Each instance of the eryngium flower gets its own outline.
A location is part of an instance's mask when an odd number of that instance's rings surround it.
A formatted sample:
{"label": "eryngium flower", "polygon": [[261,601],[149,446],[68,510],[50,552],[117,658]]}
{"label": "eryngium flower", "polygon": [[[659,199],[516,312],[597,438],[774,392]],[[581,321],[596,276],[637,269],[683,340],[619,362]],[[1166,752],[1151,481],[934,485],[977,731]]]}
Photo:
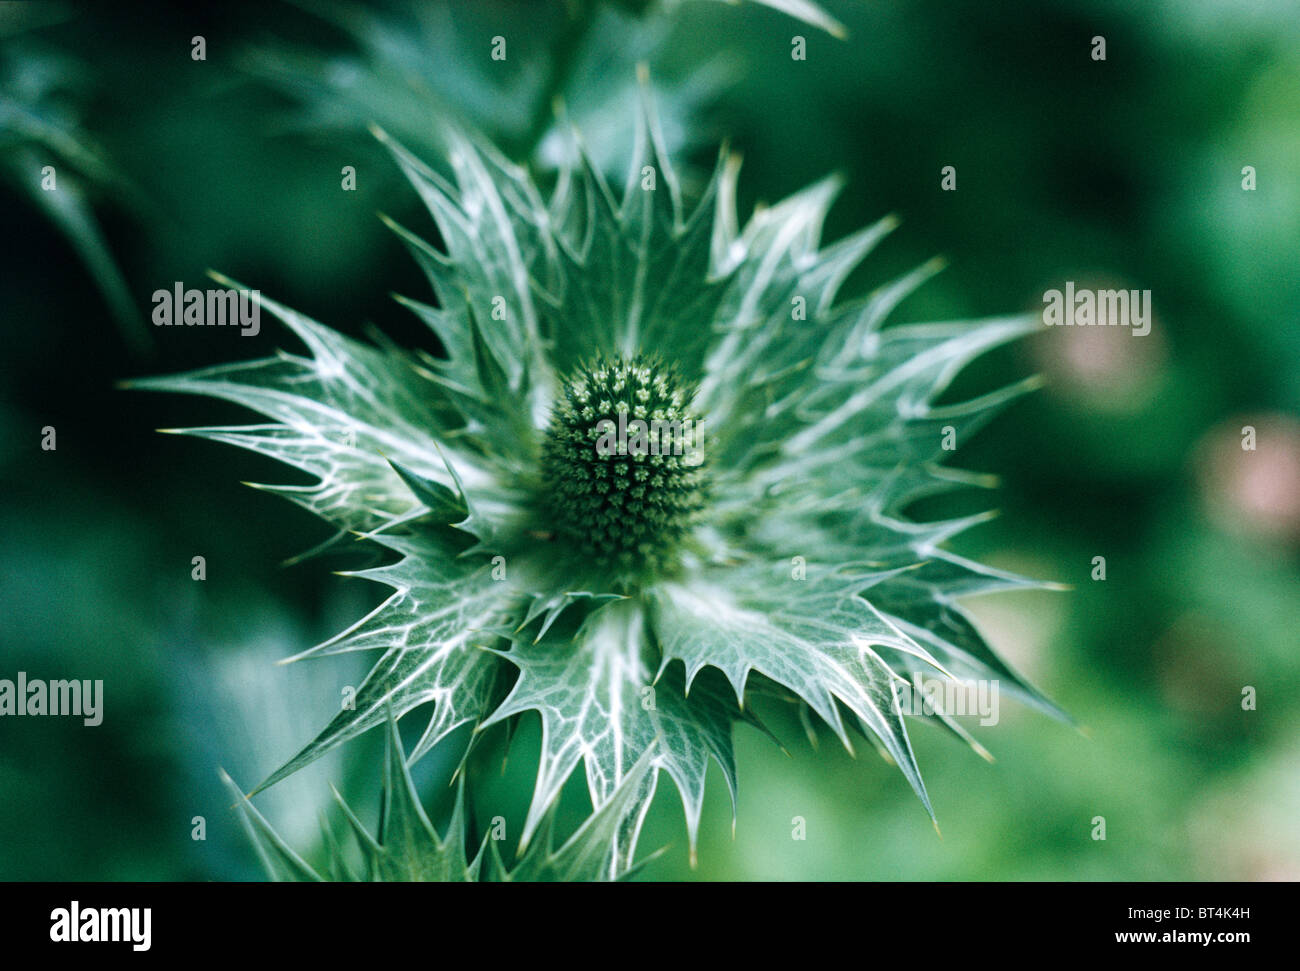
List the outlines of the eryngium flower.
{"label": "eryngium flower", "polygon": [[[619,794],[619,823],[606,857],[609,876],[625,873],[661,769],[679,788],[694,849],[708,759],[717,760],[736,804],[731,723],[753,718],[746,692],[796,700],[808,725],[814,713],[850,748],[850,729],[861,733],[899,767],[929,812],[898,694],[911,672],[998,681],[1002,690],[1053,714],[1060,713],[993,653],[957,601],[967,595],[1036,584],[947,553],[940,544],[983,517],[913,523],[902,512],[916,498],[984,481],[940,466],[944,436],[962,441],[1030,382],[942,407],[934,399],[971,358],[1032,329],[1026,318],[884,327],[889,311],[936,269],[930,264],[856,301],[836,301],[839,283],[895,225],[889,218],[824,248],[819,231],[838,184],[828,178],[738,224],[734,202],[739,162],[724,151],[699,203],[688,213],[648,108],[624,190],[617,196],[589,162],[561,173],[546,201],[529,175],[473,135],[450,135],[450,182],[378,131],[437,222],[445,252],[391,222],[433,285],[437,306],[401,299],[437,335],[437,353],[362,345],[263,297],[309,351],[137,382],[137,387],[211,395],[249,406],[269,423],[186,430],[279,459],[316,477],[309,486],[265,486],[314,512],[337,530],[337,541],[356,533],[390,552],[391,563],[354,574],[392,587],[392,595],[353,627],[297,657],[380,651],[355,700],[264,784],[270,785],[331,749],[424,703],[434,711],[410,758],[417,759],[461,725],[484,727],[539,713],[543,738],[535,789],[521,839],[527,845],[579,762],[597,810]],[[642,465],[583,451],[597,419],[616,419],[623,408],[631,419],[689,415],[704,420],[706,462],[639,476]],[[619,510],[586,485],[618,479],[631,485]],[[947,727],[980,749],[948,712],[908,711]],[[651,771],[627,778],[648,752]]]}
{"label": "eryngium flower", "polygon": [[703,504],[704,459],[700,419],[688,410],[692,392],[670,368],[651,358],[598,360],[566,380],[543,445],[541,502],[551,513],[558,528],[621,583],[631,585],[639,574],[652,576],[672,571],[674,547],[689,531]]}

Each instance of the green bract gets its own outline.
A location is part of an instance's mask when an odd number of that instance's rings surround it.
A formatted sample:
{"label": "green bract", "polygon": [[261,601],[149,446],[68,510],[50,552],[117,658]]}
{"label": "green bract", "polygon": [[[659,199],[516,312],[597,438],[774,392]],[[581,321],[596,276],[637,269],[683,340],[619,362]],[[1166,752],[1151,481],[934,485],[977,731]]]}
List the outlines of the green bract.
{"label": "green bract", "polygon": [[[890,218],[825,247],[819,231],[838,184],[830,178],[753,215],[741,230],[734,206],[738,161],[724,152],[698,204],[688,212],[648,108],[623,192],[616,194],[589,162],[562,172],[546,198],[528,174],[472,135],[450,134],[450,182],[378,132],[436,220],[445,251],[393,224],[433,286],[437,305],[402,299],[437,335],[440,354],[361,344],[263,298],[308,350],[138,382],[137,387],[205,394],[240,403],[266,416],[266,423],[187,430],[279,459],[316,477],[312,486],[262,486],[310,509],[345,538],[355,533],[390,554],[387,564],[355,574],[392,588],[391,597],[352,627],[299,657],[371,650],[377,657],[351,708],[337,713],[316,739],[262,784],[268,786],[334,747],[430,701],[433,714],[410,755],[416,760],[463,724],[479,730],[537,713],[543,746],[521,844],[527,860],[566,779],[581,765],[595,812],[576,875],[622,876],[634,865],[638,835],[661,772],[680,790],[692,848],[699,824],[707,762],[716,761],[735,801],[732,722],[753,719],[745,694],[766,689],[816,715],[847,745],[857,731],[892,758],[929,809],[909,740],[899,688],[913,672],[998,681],[1002,690],[1055,715],[1060,713],[991,651],[957,601],[968,594],[1037,585],[946,552],[941,544],[982,517],[917,524],[903,514],[913,499],[984,481],[941,466],[945,434],[962,440],[1030,385],[1029,381],[959,404],[934,400],[969,360],[1032,329],[1026,317],[883,327],[887,314],[936,268],[928,265],[858,300],[837,301],[839,283],[895,225]],[[629,418],[705,418],[704,465],[596,455],[592,433],[625,410]],[[387,844],[371,853],[376,873],[418,873],[419,866],[393,863]],[[948,712],[915,713],[968,737]],[[611,562],[636,574],[621,584]],[[452,870],[468,872],[459,848]]]}

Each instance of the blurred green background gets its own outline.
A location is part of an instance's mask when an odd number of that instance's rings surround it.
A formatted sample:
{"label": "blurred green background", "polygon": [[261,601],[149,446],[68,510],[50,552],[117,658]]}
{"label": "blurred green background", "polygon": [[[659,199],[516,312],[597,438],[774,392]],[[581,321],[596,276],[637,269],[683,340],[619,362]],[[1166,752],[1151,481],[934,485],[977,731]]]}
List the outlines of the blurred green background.
{"label": "blurred green background", "polygon": [[[433,236],[432,223],[364,126],[373,119],[428,156],[437,150],[440,117],[461,117],[484,129],[545,181],[560,159],[551,106],[557,94],[612,173],[626,151],[638,61],[646,61],[688,190],[709,169],[722,139],[743,153],[741,213],[839,170],[848,182],[825,230],[830,240],[893,211],[903,225],[850,281],[848,293],[874,288],[939,253],[950,266],[900,307],[898,320],[953,319],[1041,309],[1043,291],[1065,282],[1152,290],[1155,321],[1146,339],[1121,329],[1053,329],[978,364],[954,389],[977,390],[1035,370],[1048,380],[959,451],[956,465],[1001,476],[1001,489],[915,510],[919,517],[997,506],[1003,515],[959,539],[957,551],[1074,588],[968,601],[995,647],[1088,728],[1085,735],[1006,702],[998,725],[976,731],[995,765],[921,726],[912,735],[943,833],[940,839],[901,776],[867,749],[853,760],[825,733],[814,752],[797,724],[772,717],[789,756],[743,725],[736,730],[741,794],[734,840],[721,774],[711,773],[696,870],[689,867],[677,793],[662,784],[641,847],[669,846],[644,879],[1300,879],[1300,107],[1300,8],[1291,0],[1024,0],[827,0],[844,40],[758,4],[579,4],[499,1],[446,6],[150,5],[0,4],[0,211],[4,219],[0,412],[0,676],[105,679],[105,721],[93,729],[73,719],[0,719],[0,879],[258,879],[261,874],[217,783],[217,765],[250,787],[308,740],[363,672],[340,658],[284,667],[273,663],[338,631],[383,597],[379,587],[334,576],[328,559],[281,567],[328,532],[304,512],[239,484],[293,478],[260,457],[153,429],[245,420],[234,405],[116,391],[114,381],[267,354],[291,338],[270,324],[259,337],[146,325],[150,292],[216,269],[350,335],[374,325],[401,344],[429,346],[429,334],[388,295],[427,296],[423,279],[375,211]],[[296,848],[316,855],[331,783],[373,811],[380,740],[368,737],[261,796],[256,803]],[[523,819],[538,728],[526,720],[504,769],[472,780],[480,818]],[[447,812],[446,768],[436,751],[417,768],[432,813]],[[36,188],[44,164],[57,167],[61,210]],[[342,166],[357,167],[357,192],[339,191]],[[581,818],[580,792],[566,793],[567,823]],[[957,192],[940,191],[944,165],[957,167]],[[207,557],[207,581],[190,580],[193,555]],[[494,35],[507,37],[507,61],[489,59]],[[1257,450],[1241,450],[1244,425],[1257,428]],[[57,451],[40,449],[44,426],[57,429]],[[806,37],[807,60],[791,60],[794,36]],[[1242,190],[1243,166],[1256,168],[1257,189]],[[1096,35],[1106,37],[1106,61],[1090,58]],[[205,38],[206,61],[191,59],[193,36]],[[1093,557],[1106,557],[1106,580],[1092,580]],[[1257,709],[1242,710],[1243,687],[1256,689]],[[791,839],[794,816],[805,818],[807,839]]]}

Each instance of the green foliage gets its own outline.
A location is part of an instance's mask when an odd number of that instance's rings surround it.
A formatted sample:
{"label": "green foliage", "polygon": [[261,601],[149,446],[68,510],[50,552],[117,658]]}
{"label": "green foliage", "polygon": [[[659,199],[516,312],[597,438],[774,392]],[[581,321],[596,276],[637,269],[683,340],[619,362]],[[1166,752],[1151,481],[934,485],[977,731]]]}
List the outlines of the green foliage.
{"label": "green foliage", "polygon": [[[369,617],[300,657],[373,650],[382,652],[356,697],[311,743],[262,784],[267,786],[387,719],[432,701],[433,714],[411,757],[419,758],[461,725],[475,726],[467,759],[484,729],[537,711],[542,724],[542,753],[521,842],[526,851],[547,825],[565,780],[582,764],[594,813],[581,846],[521,866],[524,873],[630,872],[659,770],[681,791],[692,848],[697,837],[708,760],[719,763],[735,801],[731,722],[746,718],[746,693],[765,679],[790,691],[850,745],[841,710],[902,772],[930,810],[907,733],[898,687],[918,664],[946,676],[1008,679],[1044,710],[1056,710],[994,655],[953,601],[961,595],[1033,584],[943,552],[939,544],[978,518],[918,525],[900,517],[907,503],[972,481],[939,466],[945,429],[964,437],[1028,383],[956,404],[932,404],[962,366],[981,352],[1027,332],[1025,319],[881,328],[886,315],[933,267],[926,267],[858,301],[836,302],[838,285],[893,225],[887,220],[825,248],[818,237],[837,185],[830,179],[756,214],[741,230],[734,209],[738,164],[724,152],[703,200],[687,218],[651,104],[646,102],[625,189],[618,197],[590,161],[562,172],[547,202],[527,173],[471,134],[451,133],[453,184],[382,135],[439,226],[446,253],[395,226],[436,291],[437,307],[403,299],[441,341],[443,355],[362,346],[268,299],[261,302],[307,345],[311,357],[289,355],[134,383],[136,387],[212,395],[241,403],[273,419],[271,424],[189,430],[274,457],[316,476],[315,486],[269,487],[400,558],[357,574],[395,590]],[[558,428],[589,434],[586,414],[617,414],[618,381],[644,385],[647,408],[685,409],[687,386],[699,386],[695,408],[711,422],[709,462],[715,481],[703,503],[685,481],[691,516],[659,524],[690,533],[688,544],[649,562],[633,588],[590,551],[636,549],[656,507],[627,505],[621,521],[596,523],[567,486],[576,456],[543,448],[548,413],[559,391]],[[388,816],[368,848],[368,873],[382,877],[460,874],[418,812],[393,798],[408,831],[414,820],[439,849],[428,860],[390,859]],[[680,386],[648,368],[598,365],[565,386],[560,378],[593,354],[617,361],[654,352],[682,374]],[[547,502],[531,502],[540,455]],[[277,849],[280,868],[300,872],[294,858]],[[717,668],[726,682],[698,675]]]}
{"label": "green foliage", "polygon": [[[384,149],[363,128],[372,119],[455,185],[440,119],[450,114],[478,125],[551,196],[553,174],[578,163],[571,121],[603,177],[621,189],[635,127],[636,63],[648,63],[663,133],[689,203],[702,198],[720,137],[747,160],[737,187],[742,217],[835,169],[846,186],[826,217],[828,243],[894,210],[905,220],[841,288],[852,299],[942,250],[952,266],[905,298],[889,320],[963,319],[1032,307],[1061,280],[1152,289],[1156,318],[1147,339],[1063,327],[1010,343],[969,365],[941,403],[1041,369],[1048,384],[960,442],[955,464],[999,475],[997,492],[955,491],[906,509],[909,519],[964,518],[985,502],[1003,513],[948,539],[937,523],[909,541],[1024,574],[1071,581],[1074,592],[951,598],[963,611],[928,610],[948,568],[933,555],[910,601],[947,638],[979,650],[968,623],[1089,726],[1087,741],[1006,699],[998,725],[925,719],[974,734],[1001,763],[992,770],[907,714],[908,735],[944,832],[940,841],[896,770],[867,752],[855,714],[835,701],[857,760],[789,689],[751,671],[745,699],[790,750],[741,725],[733,730],[740,789],[734,834],[726,778],[711,766],[692,874],[678,795],[660,788],[639,837],[643,848],[674,845],[644,873],[667,879],[998,880],[1294,879],[1300,871],[1298,572],[1294,467],[1300,367],[1300,263],[1294,258],[1300,185],[1300,24],[1292,2],[1171,1],[1087,8],[1071,0],[1037,0],[1032,12],[970,0],[893,4],[824,0],[850,32],[847,44],[753,3],[605,2],[584,32],[572,32],[565,1],[331,3],[349,17],[385,20],[373,39],[329,29],[303,0],[204,27],[201,11],[139,16],[109,4],[0,4],[4,92],[149,193],[144,219],[123,190],[22,131],[10,112],[0,143],[36,156],[32,168],[0,171],[12,240],[2,278],[8,391],[0,404],[1,629],[9,674],[106,678],[107,718],[97,729],[43,719],[8,721],[0,777],[0,877],[21,880],[240,880],[259,874],[212,766],[222,764],[248,788],[293,756],[337,713],[341,685],[358,686],[382,649],[272,666],[360,618],[394,589],[327,574],[386,554],[367,540],[287,572],[278,561],[326,535],[320,521],[233,481],[315,482],[252,455],[149,434],[155,424],[245,423],[233,405],[114,394],[111,382],[142,367],[108,316],[109,305],[42,206],[72,195],[38,190],[41,163],[77,180],[135,300],[215,266],[356,338],[371,320],[403,346],[442,351],[384,292],[428,298],[375,208],[445,249]],[[251,800],[301,857],[331,876],[317,820],[324,807],[358,875],[364,865],[329,792],[332,780],[373,830],[385,731],[351,740]],[[502,814],[515,841],[533,794],[542,720],[530,711],[480,733],[465,767],[467,844],[477,849],[486,818]],[[508,579],[530,590],[521,637],[574,636],[592,608],[618,598],[560,565],[531,571],[511,556]],[[270,317],[256,340],[213,328],[152,329],[155,374],[276,352],[313,357]],[[424,477],[379,447],[431,523],[475,529],[465,542],[495,543],[491,503]],[[433,823],[444,834],[468,722],[411,767]],[[805,546],[792,519],[713,500],[708,524],[742,547],[759,534],[781,549]],[[828,529],[772,580],[854,558],[857,544]],[[559,847],[584,814],[585,767],[565,788],[553,825]],[[895,582],[863,589],[870,603],[897,620],[910,600]],[[247,75],[253,49],[282,54],[271,86]],[[735,696],[723,673],[706,664],[690,689]],[[435,707],[431,702],[402,718],[408,753]],[[58,426],[58,453],[35,453],[34,429]],[[959,676],[923,626],[899,624]],[[1086,821],[1104,812],[1111,839],[1093,842]],[[208,33],[208,62],[189,60],[193,34]],[[939,166],[956,166],[960,191],[942,192]],[[1108,62],[1090,61],[1088,40],[1106,34]],[[790,61],[792,34],[807,35],[807,62]],[[209,582],[190,580],[193,554],[207,556]],[[496,33],[509,38],[509,60],[488,60]],[[408,31],[400,11],[426,11],[425,30]],[[343,164],[356,166],[357,192],[339,192]],[[184,821],[204,816],[208,839],[188,838]],[[1258,428],[1259,451],[1240,449],[1242,426]],[[791,816],[808,819],[808,840],[790,840]],[[1096,555],[1107,557],[1109,581],[1089,577]],[[499,700],[518,671],[501,661]],[[1010,36],[1020,55],[989,57]],[[675,660],[660,679],[686,677]],[[494,844],[513,866],[513,842]]]}
{"label": "green foliage", "polygon": [[110,251],[92,206],[92,192],[110,190],[119,198],[140,205],[140,193],[111,164],[83,127],[88,84],[88,69],[42,47],[21,41],[9,41],[0,55],[0,167],[67,238],[106,299],[123,339],[137,352],[147,349],[151,342],[119,266]]}
{"label": "green foliage", "polygon": [[305,861],[280,837],[224,771],[220,774],[227,791],[235,797],[240,820],[271,880],[316,881],[330,880],[473,882],[483,879],[497,881],[589,881],[630,876],[642,865],[616,866],[612,851],[630,806],[652,768],[650,749],[631,767],[612,796],[557,849],[554,845],[554,805],[541,816],[538,838],[529,842],[529,832],[514,863],[506,864],[490,832],[471,861],[466,852],[465,791],[463,781],[457,790],[445,837],[440,837],[424,810],[411,777],[395,720],[387,719],[387,740],[378,827],[373,835],[336,790],[335,801],[361,853],[361,867],[353,867],[328,828],[323,826],[331,852],[325,874]]}
{"label": "green foliage", "polygon": [[[345,139],[369,124],[378,124],[428,155],[440,157],[449,148],[442,126],[429,124],[429,118],[452,118],[479,130],[514,157],[551,172],[578,161],[568,127],[576,124],[585,134],[589,156],[601,173],[622,173],[626,145],[635,135],[636,119],[625,107],[638,96],[637,69],[661,58],[682,0],[529,0],[501,10],[477,5],[398,0],[368,7],[328,1],[303,4],[347,39],[349,50],[329,53],[315,47],[262,42],[246,51],[241,61],[247,73],[287,95],[301,106],[292,123]],[[734,59],[718,53],[654,77],[667,145],[676,153],[699,143],[700,115],[736,77]],[[840,38],[845,27],[812,0],[752,0]],[[483,57],[466,56],[469,38],[480,44]],[[490,61],[488,44],[499,36],[505,43]]]}

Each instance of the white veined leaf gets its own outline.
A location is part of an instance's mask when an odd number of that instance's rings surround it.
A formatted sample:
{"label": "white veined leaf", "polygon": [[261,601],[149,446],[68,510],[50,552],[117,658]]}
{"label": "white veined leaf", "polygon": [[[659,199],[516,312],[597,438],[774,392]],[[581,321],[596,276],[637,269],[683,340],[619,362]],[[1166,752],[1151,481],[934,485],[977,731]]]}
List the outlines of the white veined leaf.
{"label": "white veined leaf", "polygon": [[527,844],[574,768],[583,765],[593,806],[599,808],[610,800],[637,761],[653,748],[653,772],[645,778],[623,823],[615,855],[624,867],[631,863],[644,814],[653,795],[658,770],[664,770],[681,792],[692,850],[697,836],[708,761],[716,759],[735,801],[735,769],[730,722],[743,716],[731,700],[707,688],[686,695],[680,674],[675,670],[656,680],[657,655],[637,602],[623,599],[594,609],[573,635],[557,633],[535,642],[520,638],[504,656],[520,670],[513,691],[486,722],[486,726],[529,711],[539,712],[542,725],[542,751],[534,797],[524,825],[523,842]]}

